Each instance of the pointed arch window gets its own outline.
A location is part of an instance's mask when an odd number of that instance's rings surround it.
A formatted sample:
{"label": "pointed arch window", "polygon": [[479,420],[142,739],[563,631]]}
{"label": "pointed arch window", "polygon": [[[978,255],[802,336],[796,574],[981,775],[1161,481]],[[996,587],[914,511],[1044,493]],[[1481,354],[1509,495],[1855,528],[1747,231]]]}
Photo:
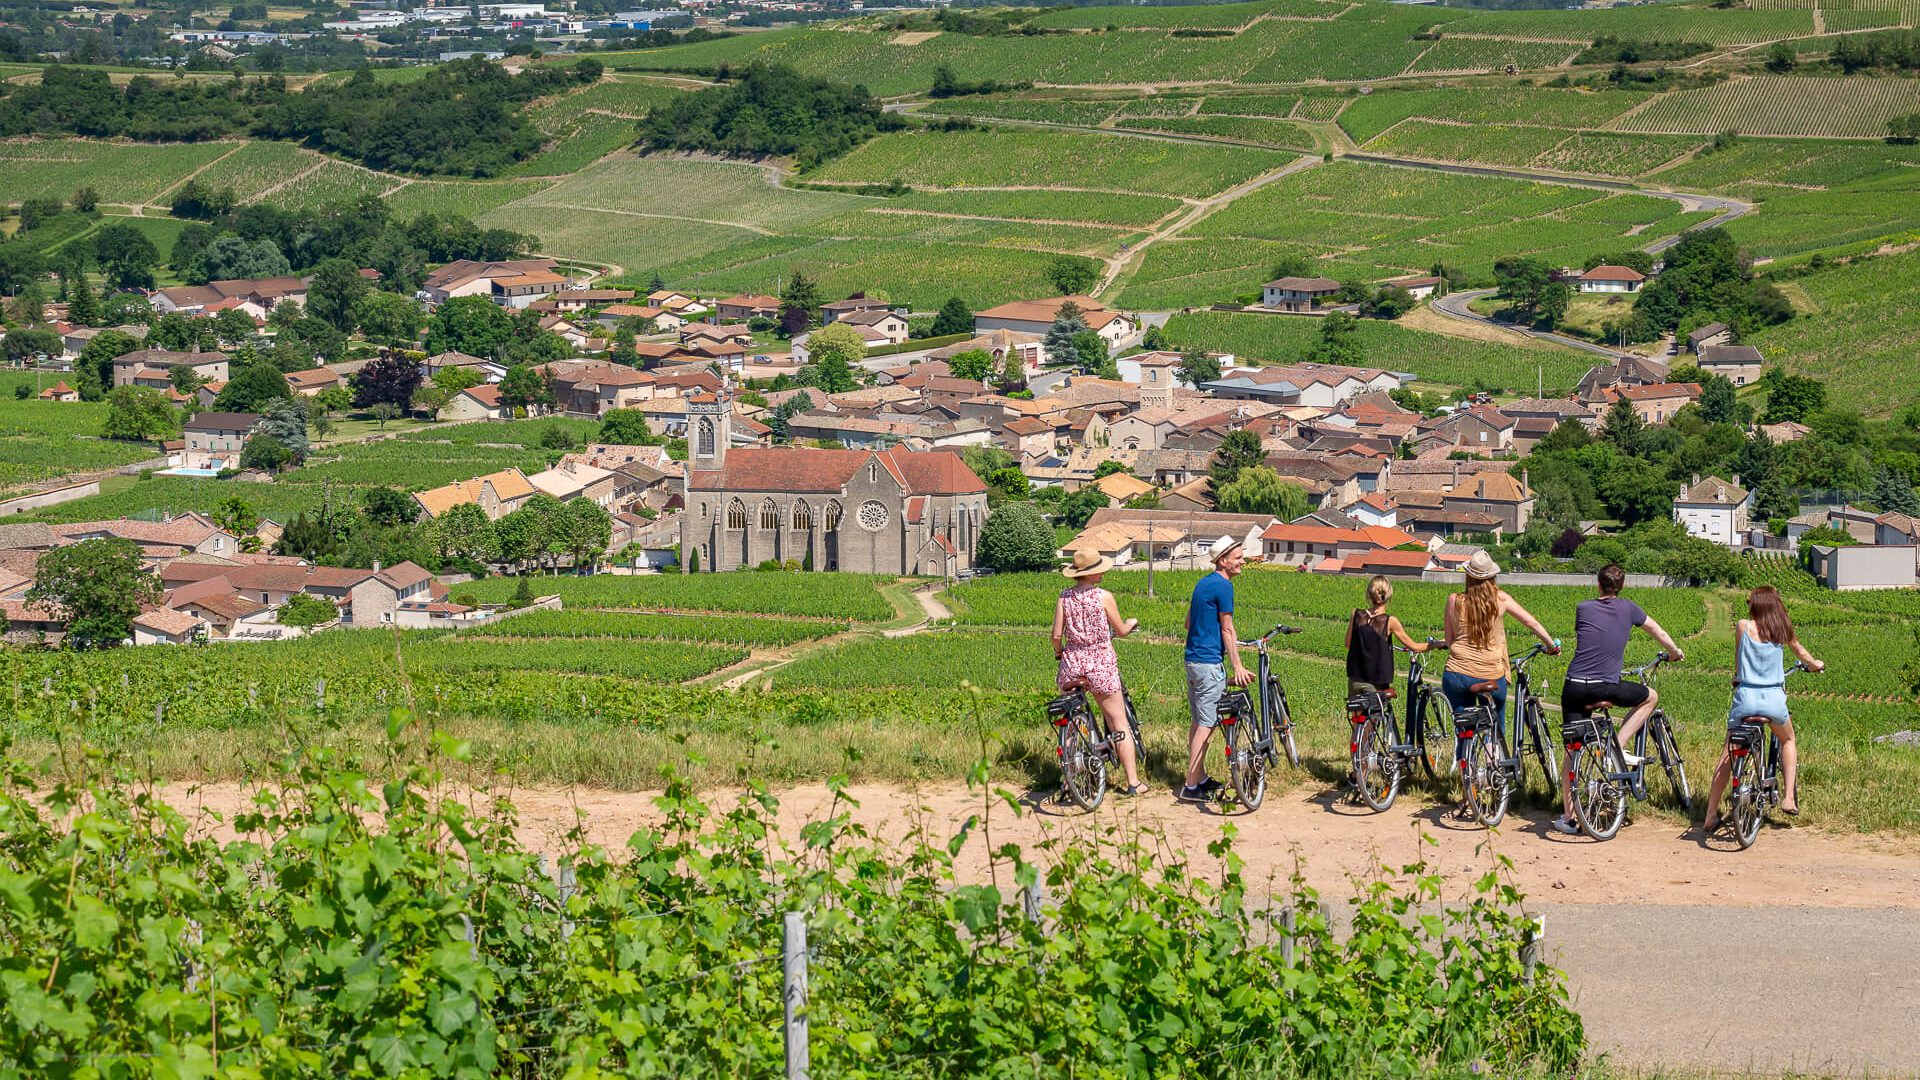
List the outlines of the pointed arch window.
{"label": "pointed arch window", "polygon": [[807,503],[801,501],[795,503],[792,512],[792,528],[796,531],[811,531],[813,527],[813,520],[811,510]]}
{"label": "pointed arch window", "polygon": [[836,501],[828,503],[825,513],[825,531],[830,532],[838,531],[843,512],[842,506]]}
{"label": "pointed arch window", "polygon": [[713,457],[716,452],[716,444],[715,425],[713,420],[709,418],[702,418],[699,424],[696,451],[697,457]]}
{"label": "pointed arch window", "polygon": [[771,498],[766,498],[761,505],[759,516],[759,527],[764,530],[778,530],[780,513]]}
{"label": "pointed arch window", "polygon": [[734,530],[744,530],[747,526],[747,515],[743,504],[737,498],[729,505],[727,513],[727,528]]}

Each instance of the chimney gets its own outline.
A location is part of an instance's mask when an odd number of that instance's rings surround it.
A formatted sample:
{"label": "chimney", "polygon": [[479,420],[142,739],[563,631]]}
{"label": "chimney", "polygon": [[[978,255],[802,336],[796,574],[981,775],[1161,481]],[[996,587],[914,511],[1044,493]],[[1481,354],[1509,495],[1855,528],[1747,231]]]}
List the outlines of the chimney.
{"label": "chimney", "polygon": [[1740,486],[1740,478],[1739,474],[1733,474],[1731,484],[1736,488]]}
{"label": "chimney", "polygon": [[372,570],[376,574],[381,572],[383,568],[382,561],[376,558],[373,563]]}

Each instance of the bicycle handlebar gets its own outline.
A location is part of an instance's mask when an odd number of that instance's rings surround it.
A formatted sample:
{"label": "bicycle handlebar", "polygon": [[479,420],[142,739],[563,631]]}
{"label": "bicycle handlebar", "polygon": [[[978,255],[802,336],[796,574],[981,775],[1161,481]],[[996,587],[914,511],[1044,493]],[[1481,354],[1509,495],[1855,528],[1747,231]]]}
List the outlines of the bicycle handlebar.
{"label": "bicycle handlebar", "polygon": [[1301,628],[1293,627],[1283,624],[1277,624],[1274,628],[1256,639],[1238,641],[1237,644],[1244,647],[1254,647],[1265,643],[1276,635],[1289,635],[1303,632]]}

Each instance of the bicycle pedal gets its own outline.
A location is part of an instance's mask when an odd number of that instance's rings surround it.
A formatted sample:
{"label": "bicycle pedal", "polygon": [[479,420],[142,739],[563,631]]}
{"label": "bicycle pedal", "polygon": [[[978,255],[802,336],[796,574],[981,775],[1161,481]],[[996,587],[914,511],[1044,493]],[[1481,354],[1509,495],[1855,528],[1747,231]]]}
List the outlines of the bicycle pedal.
{"label": "bicycle pedal", "polygon": [[1419,749],[1413,744],[1398,744],[1396,745],[1390,745],[1387,749],[1388,752],[1396,755],[1405,756],[1413,755]]}

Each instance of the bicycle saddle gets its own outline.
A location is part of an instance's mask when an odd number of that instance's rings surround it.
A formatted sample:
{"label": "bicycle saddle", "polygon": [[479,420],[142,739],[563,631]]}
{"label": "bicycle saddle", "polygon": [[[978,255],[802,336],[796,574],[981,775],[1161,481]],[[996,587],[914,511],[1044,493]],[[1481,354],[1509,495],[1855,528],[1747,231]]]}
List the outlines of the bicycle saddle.
{"label": "bicycle saddle", "polygon": [[1468,688],[1470,693],[1477,694],[1488,694],[1493,692],[1497,686],[1497,680],[1475,682]]}
{"label": "bicycle saddle", "polygon": [[1612,701],[1602,700],[1592,703],[1589,707],[1590,711],[1609,710],[1616,706]]}
{"label": "bicycle saddle", "polygon": [[1397,689],[1390,687],[1376,691],[1383,698],[1391,699],[1397,697]]}

